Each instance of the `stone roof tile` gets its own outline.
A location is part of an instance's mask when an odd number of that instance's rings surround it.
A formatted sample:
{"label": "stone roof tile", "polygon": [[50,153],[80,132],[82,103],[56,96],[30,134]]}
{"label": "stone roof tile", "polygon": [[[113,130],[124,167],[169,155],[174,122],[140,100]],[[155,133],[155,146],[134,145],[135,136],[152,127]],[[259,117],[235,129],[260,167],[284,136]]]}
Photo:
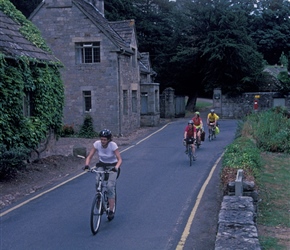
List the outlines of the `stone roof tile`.
{"label": "stone roof tile", "polygon": [[56,57],[49,53],[37,47],[31,42],[26,39],[18,30],[22,27],[15,22],[1,11],[0,12],[0,52],[4,54],[5,56],[9,57],[16,58],[20,56],[26,56],[28,57],[46,61],[57,61]]}
{"label": "stone roof tile", "polygon": [[73,0],[72,2],[96,25],[100,30],[106,34],[117,47],[118,49],[122,49],[132,53],[132,51],[129,44],[114,30],[107,19],[91,4],[85,1],[81,0]]}

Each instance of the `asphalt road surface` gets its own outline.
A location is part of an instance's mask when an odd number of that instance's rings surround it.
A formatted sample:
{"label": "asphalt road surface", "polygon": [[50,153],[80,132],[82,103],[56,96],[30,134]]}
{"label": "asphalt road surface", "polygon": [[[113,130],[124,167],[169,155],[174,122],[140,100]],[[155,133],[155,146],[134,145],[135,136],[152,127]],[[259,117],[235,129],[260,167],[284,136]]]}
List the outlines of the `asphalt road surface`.
{"label": "asphalt road surface", "polygon": [[99,231],[94,237],[91,233],[89,223],[91,203],[94,195],[94,174],[86,173],[58,188],[41,196],[1,217],[0,222],[0,250],[20,250],[27,249],[32,250],[49,249],[53,250],[64,249],[140,250],[187,249],[208,250],[214,248],[218,212],[220,208],[221,194],[219,187],[219,176],[220,162],[217,164],[226,146],[233,141],[237,124],[235,120],[220,120],[220,133],[214,141],[210,142],[206,140],[197,152],[197,160],[190,166],[182,144],[184,127],[187,123],[187,119],[179,119],[163,127],[150,136],[122,150],[123,165],[117,185],[118,200],[115,219],[110,222],[103,216]]}

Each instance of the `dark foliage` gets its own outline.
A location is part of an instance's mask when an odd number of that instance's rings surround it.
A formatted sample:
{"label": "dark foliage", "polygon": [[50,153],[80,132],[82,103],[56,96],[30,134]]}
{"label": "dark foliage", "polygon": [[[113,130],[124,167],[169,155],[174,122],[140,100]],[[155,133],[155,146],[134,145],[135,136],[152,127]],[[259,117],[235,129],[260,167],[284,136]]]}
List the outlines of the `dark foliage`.
{"label": "dark foliage", "polygon": [[6,180],[12,178],[16,175],[17,171],[25,169],[26,165],[27,155],[27,151],[20,148],[7,150],[5,145],[1,144],[0,145],[0,180]]}

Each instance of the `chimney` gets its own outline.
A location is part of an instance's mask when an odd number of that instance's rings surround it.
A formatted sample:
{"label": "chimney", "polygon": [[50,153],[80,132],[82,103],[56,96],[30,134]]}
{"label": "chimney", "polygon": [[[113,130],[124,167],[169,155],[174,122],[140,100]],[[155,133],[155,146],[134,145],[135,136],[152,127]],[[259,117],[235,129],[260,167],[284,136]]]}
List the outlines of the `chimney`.
{"label": "chimney", "polygon": [[104,16],[104,0],[90,0],[87,2],[89,2],[95,7],[98,9],[100,13]]}

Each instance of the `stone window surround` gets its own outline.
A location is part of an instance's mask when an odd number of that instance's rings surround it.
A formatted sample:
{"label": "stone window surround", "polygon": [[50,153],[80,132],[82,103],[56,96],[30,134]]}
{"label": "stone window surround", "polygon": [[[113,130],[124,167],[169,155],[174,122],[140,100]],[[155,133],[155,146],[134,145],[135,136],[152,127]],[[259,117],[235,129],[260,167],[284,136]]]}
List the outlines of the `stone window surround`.
{"label": "stone window surround", "polygon": [[[87,64],[92,65],[90,64],[98,63],[102,61],[102,56],[101,49],[102,39],[98,37],[90,37],[90,35],[87,35],[87,37],[76,37],[72,38],[72,41],[74,45],[75,49],[75,53],[76,53],[75,57],[76,59],[76,63],[79,64],[85,65]],[[99,62],[87,63],[82,62],[78,62],[77,56],[76,45],[76,44],[85,43],[89,43],[89,42],[93,43],[98,41],[100,49],[99,50]]]}

